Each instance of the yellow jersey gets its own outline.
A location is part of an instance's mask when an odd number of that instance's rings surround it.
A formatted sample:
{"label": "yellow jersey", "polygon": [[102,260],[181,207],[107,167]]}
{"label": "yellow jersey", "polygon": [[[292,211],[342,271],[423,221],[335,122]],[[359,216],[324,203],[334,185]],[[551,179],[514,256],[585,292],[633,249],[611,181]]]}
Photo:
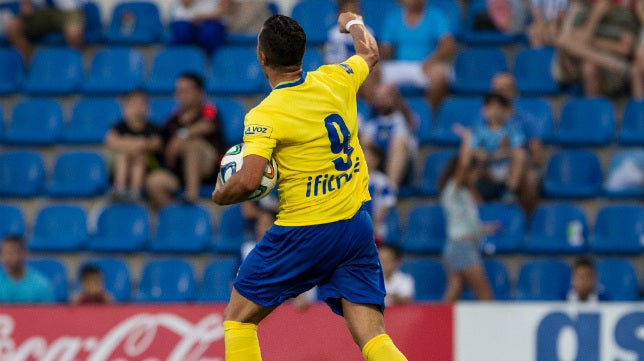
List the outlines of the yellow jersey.
{"label": "yellow jersey", "polygon": [[368,63],[361,57],[356,55],[341,64],[325,65],[312,72],[303,72],[301,78],[277,85],[267,97],[247,114],[244,121],[244,156],[252,154],[269,159],[273,157],[278,167],[278,190],[280,207],[275,224],[283,226],[304,226],[328,223],[352,218],[364,202],[369,200],[367,166],[358,139],[358,130],[356,93],[369,73]]}

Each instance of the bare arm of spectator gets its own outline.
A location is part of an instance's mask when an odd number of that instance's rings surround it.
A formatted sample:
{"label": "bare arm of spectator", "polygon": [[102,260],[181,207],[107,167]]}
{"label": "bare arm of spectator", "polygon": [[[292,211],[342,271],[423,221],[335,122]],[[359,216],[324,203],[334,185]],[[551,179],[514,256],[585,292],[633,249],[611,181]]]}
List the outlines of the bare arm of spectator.
{"label": "bare arm of spectator", "polygon": [[214,122],[205,118],[186,128],[188,131],[188,136],[193,137],[210,134],[216,130],[216,126]]}
{"label": "bare arm of spectator", "polygon": [[435,51],[424,61],[423,68],[426,69],[432,65],[436,63],[440,63],[449,61],[454,55],[457,49],[457,45],[455,40],[452,35],[447,35],[440,39]]}
{"label": "bare arm of spectator", "polygon": [[105,142],[108,148],[118,151],[135,152],[143,151],[144,152],[159,152],[162,147],[162,142],[160,136],[153,136],[148,138],[124,136],[120,135],[114,130],[110,130],[106,136]]}
{"label": "bare arm of spectator", "polygon": [[607,51],[611,53],[626,57],[630,56],[637,39],[632,34],[628,32],[623,32],[618,41],[612,39],[600,38],[593,38],[592,43],[593,46],[598,49]]}
{"label": "bare arm of spectator", "polygon": [[528,146],[531,155],[530,159],[533,166],[541,167],[544,163],[545,156],[544,153],[544,145],[542,141],[538,139],[533,139],[529,141]]}
{"label": "bare arm of spectator", "polygon": [[400,92],[396,89],[396,106],[402,113],[406,123],[409,130],[415,131],[418,125],[417,122],[417,117],[415,113],[411,109]]}
{"label": "bare arm of spectator", "polygon": [[459,152],[459,159],[457,169],[454,175],[454,182],[459,187],[465,184],[467,180],[466,177],[472,160],[474,156],[474,150],[472,147],[472,130],[459,124],[455,124],[452,129],[459,136],[461,140]]}

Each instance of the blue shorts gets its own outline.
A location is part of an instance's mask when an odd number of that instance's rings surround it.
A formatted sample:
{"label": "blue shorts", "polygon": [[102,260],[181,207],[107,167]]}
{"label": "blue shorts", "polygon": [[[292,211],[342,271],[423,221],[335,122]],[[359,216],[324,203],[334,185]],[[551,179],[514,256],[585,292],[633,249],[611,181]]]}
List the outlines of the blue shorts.
{"label": "blue shorts", "polygon": [[324,300],[336,314],[343,315],[340,298],[356,303],[378,305],[383,312],[385,291],[383,275],[374,238],[372,221],[367,211],[361,208],[351,219],[321,225],[288,227],[275,225],[268,230],[263,238],[249,254],[242,264],[234,281],[234,288],[244,297],[262,306],[273,307],[310,289],[317,285],[320,298]]}

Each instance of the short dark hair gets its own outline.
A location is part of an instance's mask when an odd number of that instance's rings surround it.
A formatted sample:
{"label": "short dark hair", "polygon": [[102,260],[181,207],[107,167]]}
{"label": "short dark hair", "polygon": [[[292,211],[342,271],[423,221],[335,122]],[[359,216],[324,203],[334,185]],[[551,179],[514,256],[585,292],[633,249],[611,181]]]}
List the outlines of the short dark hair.
{"label": "short dark hair", "polygon": [[[270,17],[264,22],[258,41],[260,50],[265,54],[268,66],[275,68],[284,68],[301,67],[303,57],[305,52],[306,44],[306,35],[303,29],[299,23],[293,19],[287,16],[278,14]],[[317,16],[317,14],[311,14],[311,16]]]}
{"label": "short dark hair", "polygon": [[83,266],[80,271],[80,277],[81,281],[86,279],[88,277],[97,275],[102,276],[102,272],[101,271],[97,266],[90,264]]}
{"label": "short dark hair", "polygon": [[488,105],[493,103],[497,103],[505,108],[507,108],[511,107],[512,103],[510,99],[509,99],[503,95],[498,93],[492,92],[493,93],[489,93],[484,96],[484,105]]}
{"label": "short dark hair", "polygon": [[180,74],[179,79],[184,79],[192,82],[200,91],[204,91],[204,87],[205,85],[204,80],[202,76],[196,73],[192,72],[185,72],[185,73]]}
{"label": "short dark hair", "polygon": [[24,249],[26,248],[24,239],[22,236],[14,234],[9,234],[4,237],[0,243],[1,244],[8,242],[13,243],[17,245],[21,248]]}
{"label": "short dark hair", "polygon": [[403,256],[403,253],[401,247],[395,244],[389,243],[385,243],[379,246],[379,250],[383,250],[383,249],[392,251],[396,260],[401,260]]}
{"label": "short dark hair", "polygon": [[579,268],[588,268],[595,272],[596,268],[595,269],[595,264],[593,260],[587,257],[581,257],[577,259],[576,259],[573,265],[573,269],[575,270]]}

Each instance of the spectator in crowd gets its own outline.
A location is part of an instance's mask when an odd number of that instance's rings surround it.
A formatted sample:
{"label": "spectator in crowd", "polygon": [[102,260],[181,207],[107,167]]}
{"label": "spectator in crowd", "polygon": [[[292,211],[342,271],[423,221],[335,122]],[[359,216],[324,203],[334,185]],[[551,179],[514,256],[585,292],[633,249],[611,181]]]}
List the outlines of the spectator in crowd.
{"label": "spectator in crowd", "polygon": [[631,85],[632,97],[639,100],[644,100],[644,0],[635,0],[634,11],[638,19],[640,26],[640,32],[634,56],[634,62],[631,69]]}
{"label": "spectator in crowd", "polygon": [[606,301],[608,298],[601,286],[597,284],[597,272],[593,261],[588,258],[578,258],[573,265],[572,286],[567,295],[567,300],[575,302],[589,302]]}
{"label": "spectator in crowd", "polygon": [[401,271],[400,267],[402,263],[402,252],[400,248],[394,245],[388,244],[382,244],[379,248],[379,257],[383,272],[386,292],[385,301],[385,305],[389,306],[405,304],[412,302],[415,294],[415,281],[412,276]]}
{"label": "spectator in crowd", "polygon": [[174,43],[182,45],[191,44],[196,44],[202,47],[206,52],[211,53],[223,44],[226,34],[226,26],[224,20],[230,9],[231,5],[231,0],[175,0],[172,7],[170,28],[172,32]]}
{"label": "spectator in crowd", "polygon": [[85,265],[80,272],[81,290],[74,295],[71,302],[76,305],[95,304],[109,304],[114,302],[112,295],[107,291],[105,289],[103,275],[98,267],[91,265]]}
{"label": "spectator in crowd", "polygon": [[161,207],[172,201],[174,194],[180,190],[181,186],[185,185],[184,201],[195,202],[199,199],[199,189],[202,181],[215,178],[220,158],[225,152],[223,140],[223,135],[217,109],[214,104],[205,101],[204,82],[200,76],[190,73],[185,73],[176,81],[175,97],[178,104],[178,108],[165,123],[161,130],[163,149],[161,159],[162,168],[153,171],[146,180],[146,191],[154,206]]}
{"label": "spectator in crowd", "polygon": [[416,116],[407,105],[396,86],[381,84],[374,90],[374,117],[362,125],[361,143],[365,145],[374,144],[385,151],[385,156],[382,160],[384,171],[393,184],[396,191],[404,182],[410,173],[411,167],[416,157],[418,145],[416,130],[418,126],[418,120]]}
{"label": "spectator in crowd", "polygon": [[500,94],[490,93],[485,96],[483,110],[484,121],[475,128],[472,139],[472,146],[475,151],[475,156],[479,162],[485,166],[485,172],[478,184],[478,190],[484,201],[500,199],[506,202],[512,203],[516,201],[524,172],[526,161],[526,153],[524,149],[525,137],[516,123],[511,121],[512,108],[510,100]]}
{"label": "spectator in crowd", "polygon": [[613,95],[623,90],[629,79],[628,75],[630,67],[628,60],[632,57],[639,25],[628,1],[614,3],[609,0],[597,0],[589,7],[583,3],[576,2],[572,4],[564,22],[561,33],[555,42],[559,52],[553,64],[553,76],[561,83],[567,84],[580,81],[583,85],[584,93],[587,97]]}
{"label": "spectator in crowd", "polygon": [[233,33],[252,34],[254,37],[262,27],[264,19],[268,18],[271,14],[271,10],[269,6],[269,1],[265,0],[231,0],[229,15],[227,17],[227,31]]}
{"label": "spectator in crowd", "polygon": [[561,28],[565,14],[570,2],[569,0],[530,0],[530,7],[532,18],[532,22],[528,25],[527,33],[531,46],[534,48],[553,46],[557,37],[560,33]]}
{"label": "spectator in crowd", "polygon": [[161,150],[161,140],[158,128],[148,121],[148,99],[146,93],[140,90],[136,90],[127,95],[124,102],[124,119],[113,127],[106,135],[105,142],[108,148],[113,152],[114,174],[114,184],[112,195],[115,200],[140,200],[146,174],[152,157]]}
{"label": "spectator in crowd", "polygon": [[54,301],[54,296],[51,284],[45,277],[35,270],[26,266],[25,261],[27,254],[26,247],[24,241],[21,237],[11,235],[4,238],[0,246],[0,259],[2,263],[2,269],[0,269],[0,303],[48,303]]}
{"label": "spectator in crowd", "polygon": [[447,166],[439,182],[440,196],[440,201],[446,217],[447,241],[443,250],[443,258],[449,273],[447,289],[443,301],[450,303],[456,302],[461,296],[465,286],[469,286],[479,300],[493,300],[493,294],[483,267],[479,249],[481,239],[487,235],[496,233],[500,227],[498,223],[482,223],[479,216],[478,207],[481,200],[476,187],[482,172],[479,161],[474,157],[474,150],[471,146],[473,134],[469,129],[456,124],[453,131],[461,137],[460,153]]}
{"label": "spectator in crowd", "polygon": [[427,5],[427,0],[402,0],[400,9],[387,15],[382,34],[380,55],[382,60],[381,67],[381,79],[385,84],[410,85],[425,89],[431,106],[436,111],[442,101],[448,93],[449,85],[453,69],[448,63],[455,53],[456,49],[456,42],[450,28],[449,21],[442,11]]}
{"label": "spectator in crowd", "polygon": [[10,44],[16,48],[26,62],[30,62],[33,49],[30,42],[48,34],[62,32],[66,42],[69,46],[78,48],[82,46],[84,41],[84,15],[81,8],[82,2],[78,0],[20,0],[20,11],[17,17],[4,13],[4,32]]}
{"label": "spectator in crowd", "polygon": [[375,237],[377,244],[381,244],[387,241],[389,232],[386,222],[388,216],[391,211],[396,205],[397,199],[395,187],[387,176],[379,170],[384,154],[383,150],[373,143],[364,145],[363,150],[369,173],[369,189],[371,196],[371,201],[367,205],[373,221]]}

